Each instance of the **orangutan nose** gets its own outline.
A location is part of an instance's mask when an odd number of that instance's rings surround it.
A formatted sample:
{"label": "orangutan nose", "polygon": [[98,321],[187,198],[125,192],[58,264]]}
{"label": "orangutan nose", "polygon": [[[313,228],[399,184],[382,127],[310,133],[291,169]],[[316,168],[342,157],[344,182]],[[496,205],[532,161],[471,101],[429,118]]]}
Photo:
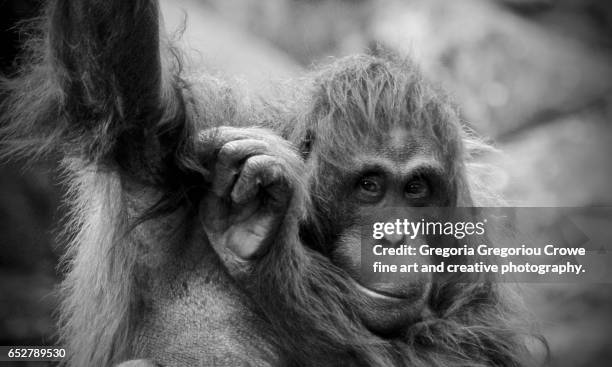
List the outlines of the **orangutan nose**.
{"label": "orangutan nose", "polygon": [[402,245],[404,243],[405,235],[401,233],[394,233],[390,234],[385,234],[383,238],[384,242],[385,242],[385,246],[392,247],[398,247]]}

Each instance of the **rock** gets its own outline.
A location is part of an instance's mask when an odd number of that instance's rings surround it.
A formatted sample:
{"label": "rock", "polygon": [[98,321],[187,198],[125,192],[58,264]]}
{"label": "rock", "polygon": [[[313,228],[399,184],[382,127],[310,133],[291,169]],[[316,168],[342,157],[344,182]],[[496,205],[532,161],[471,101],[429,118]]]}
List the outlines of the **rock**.
{"label": "rock", "polygon": [[302,70],[289,56],[264,40],[253,36],[217,16],[202,3],[195,0],[161,0],[160,6],[166,29],[171,34],[186,24],[185,32],[178,43],[179,48],[186,53],[189,67],[196,69],[203,67],[209,72],[222,74],[226,77],[233,78],[244,85],[248,90],[258,93],[265,94],[267,88],[272,87],[273,81],[280,81],[294,76]]}
{"label": "rock", "polygon": [[382,9],[372,23],[372,37],[395,51],[415,54],[427,75],[450,90],[463,110],[469,122],[478,130],[492,136],[497,136],[521,129],[526,125],[580,109],[612,91],[612,58],[610,54],[590,48],[577,40],[570,39],[484,0],[469,0],[458,2],[438,0],[403,2]]}
{"label": "rock", "polygon": [[612,180],[612,165],[609,160],[612,155],[612,131],[609,114],[601,111],[593,110],[571,115],[526,131],[501,144],[505,157],[502,167],[509,174],[504,194],[511,204],[530,206],[571,206],[612,205],[612,192],[609,187]]}

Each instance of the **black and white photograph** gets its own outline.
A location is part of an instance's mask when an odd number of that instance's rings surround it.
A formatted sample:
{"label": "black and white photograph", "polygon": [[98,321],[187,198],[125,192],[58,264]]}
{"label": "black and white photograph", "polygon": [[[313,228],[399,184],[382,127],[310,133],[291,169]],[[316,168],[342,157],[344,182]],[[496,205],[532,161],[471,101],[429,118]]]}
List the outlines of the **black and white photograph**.
{"label": "black and white photograph", "polygon": [[0,0],[0,367],[108,367],[606,367],[612,361],[612,1],[597,0]]}

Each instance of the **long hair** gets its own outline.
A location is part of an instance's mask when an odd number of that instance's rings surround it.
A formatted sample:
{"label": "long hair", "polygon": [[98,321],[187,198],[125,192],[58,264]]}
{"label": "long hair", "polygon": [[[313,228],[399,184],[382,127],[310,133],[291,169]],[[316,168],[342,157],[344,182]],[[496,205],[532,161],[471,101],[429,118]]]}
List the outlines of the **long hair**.
{"label": "long hair", "polygon": [[[330,69],[325,69],[308,82],[326,93],[315,95],[314,104],[309,94],[280,102],[291,106],[246,106],[240,95],[215,77],[184,77],[176,53],[163,59],[168,71],[159,81],[162,91],[154,108],[144,109],[135,121],[124,121],[125,103],[112,92],[120,88],[112,78],[103,78],[100,94],[93,93],[91,75],[73,72],[49,34],[61,34],[63,15],[51,6],[38,29],[25,56],[26,66],[17,78],[0,80],[0,155],[36,157],[57,150],[66,156],[62,164],[68,185],[67,199],[72,207],[65,231],[68,243],[63,263],[67,275],[62,285],[62,304],[60,310],[60,338],[71,352],[69,364],[76,366],[108,366],[129,356],[138,309],[138,291],[135,281],[138,259],[145,250],[134,237],[134,228],[144,221],[171,217],[175,220],[196,215],[193,209],[205,189],[208,169],[197,144],[197,132],[205,128],[227,124],[242,126],[257,124],[272,127],[307,152],[309,142],[322,136],[312,136],[311,125],[332,117],[356,115],[359,119],[346,119],[348,131],[355,131],[360,121],[374,118],[392,123],[393,111],[400,106],[386,100],[372,105],[388,106],[390,111],[371,109],[369,104],[356,106],[346,99],[349,89],[335,95],[326,83],[340,79],[330,76]],[[380,365],[393,362],[415,365],[488,365],[519,366],[525,354],[521,328],[514,325],[513,308],[497,284],[469,284],[440,287],[433,296],[438,311],[437,318],[408,327],[401,338],[386,340],[373,335],[360,324],[347,297],[346,274],[333,267],[319,254],[301,249],[269,257],[268,270],[255,279],[276,285],[293,311],[309,315],[316,329],[276,329],[288,338],[277,341],[297,353],[300,347],[291,331],[317,330],[325,333],[326,339],[315,341],[316,335],[300,334],[313,345],[353,351],[367,362]],[[364,57],[346,59],[331,66],[333,73],[357,91],[367,90],[369,96],[383,96],[374,80],[398,87],[404,85],[394,78],[405,80],[418,77],[411,65],[394,66],[383,59]],[[467,174],[467,186],[473,196],[485,191],[476,169],[475,152],[489,148],[463,130],[449,131],[456,160],[464,162]],[[450,113],[445,104],[422,104],[419,78],[408,86],[416,88],[406,102],[414,103],[414,112],[425,112],[421,106],[444,107],[434,111],[443,117]],[[362,135],[338,145],[337,158],[356,145]],[[96,64],[96,51],[85,49],[78,59]],[[298,229],[287,225],[284,238],[296,238]],[[321,302],[321,293],[330,296],[326,301],[335,304],[331,309]],[[312,350],[303,350],[298,356],[305,361]],[[76,82],[91,88],[72,90]],[[261,289],[260,296],[267,296],[269,289]]]}
{"label": "long hair", "polygon": [[[334,242],[338,229],[334,227],[344,214],[334,214],[338,206],[330,187],[343,187],[338,181],[347,177],[344,167],[351,167],[351,160],[372,142],[383,141],[396,125],[408,131],[427,132],[436,138],[441,151],[441,158],[448,165],[449,180],[456,182],[457,198],[453,206],[502,206],[504,202],[491,184],[499,170],[484,160],[498,151],[461,122],[460,115],[444,93],[424,80],[418,68],[410,60],[362,55],[340,59],[316,71],[309,88],[299,101],[300,105],[287,134],[310,163],[310,188],[314,210],[304,229],[308,240],[315,247],[322,243]],[[536,339],[545,342],[528,321],[528,313],[514,287],[498,282],[493,276],[482,279],[468,276],[461,281],[440,282],[434,286],[429,302],[433,316],[413,325],[406,325],[401,334],[384,341],[371,339],[371,335],[359,328],[348,330],[346,315],[335,320],[321,319],[330,328],[325,335],[344,335],[336,341],[351,341],[353,354],[373,365],[394,363],[413,366],[526,366],[538,364],[530,349]],[[350,293],[345,287],[334,284],[333,278],[325,294],[330,298]],[[289,284],[300,284],[301,264],[295,264],[292,270],[282,270],[283,276],[297,274],[294,281],[284,279]],[[317,309],[318,305],[305,299],[303,308]],[[333,348],[318,347],[333,355]],[[327,341],[333,345],[333,336]]]}
{"label": "long hair", "polygon": [[[55,47],[52,35],[62,34],[66,25],[56,3],[51,1],[43,16],[25,25],[29,40],[21,57],[22,68],[15,76],[0,78],[0,159],[35,159],[47,154],[58,153],[64,157],[60,164],[70,212],[64,220],[61,238],[66,250],[61,263],[62,270],[66,275],[60,287],[59,328],[59,342],[69,350],[67,364],[75,366],[105,366],[114,364],[127,357],[131,348],[139,294],[135,284],[135,268],[138,260],[147,249],[142,247],[134,237],[134,229],[147,220],[159,220],[173,217],[180,224],[185,216],[194,216],[193,209],[205,186],[207,171],[197,146],[198,131],[229,122],[246,124],[252,113],[239,107],[239,98],[221,79],[203,75],[184,80],[180,53],[165,40],[161,41],[166,72],[163,76],[160,98],[155,111],[145,111],[142,119],[130,120],[121,117],[122,101],[112,92],[119,88],[111,73],[103,75],[105,87],[83,96],[71,87],[94,82],[80,79],[93,76],[73,72],[63,56]],[[96,68],[97,51],[90,49],[78,57],[83,69]],[[120,28],[113,37],[121,39]]]}

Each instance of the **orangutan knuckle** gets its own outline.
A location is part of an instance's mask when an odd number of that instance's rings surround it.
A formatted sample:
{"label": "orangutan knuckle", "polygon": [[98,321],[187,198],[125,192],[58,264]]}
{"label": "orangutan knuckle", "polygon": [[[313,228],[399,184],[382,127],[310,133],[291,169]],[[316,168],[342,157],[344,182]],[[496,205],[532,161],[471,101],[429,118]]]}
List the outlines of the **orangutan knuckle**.
{"label": "orangutan knuckle", "polygon": [[250,157],[265,154],[271,150],[268,143],[264,141],[255,139],[244,139],[242,140],[237,140],[231,141],[223,145],[220,150],[217,157],[219,163],[230,166],[237,166]]}

